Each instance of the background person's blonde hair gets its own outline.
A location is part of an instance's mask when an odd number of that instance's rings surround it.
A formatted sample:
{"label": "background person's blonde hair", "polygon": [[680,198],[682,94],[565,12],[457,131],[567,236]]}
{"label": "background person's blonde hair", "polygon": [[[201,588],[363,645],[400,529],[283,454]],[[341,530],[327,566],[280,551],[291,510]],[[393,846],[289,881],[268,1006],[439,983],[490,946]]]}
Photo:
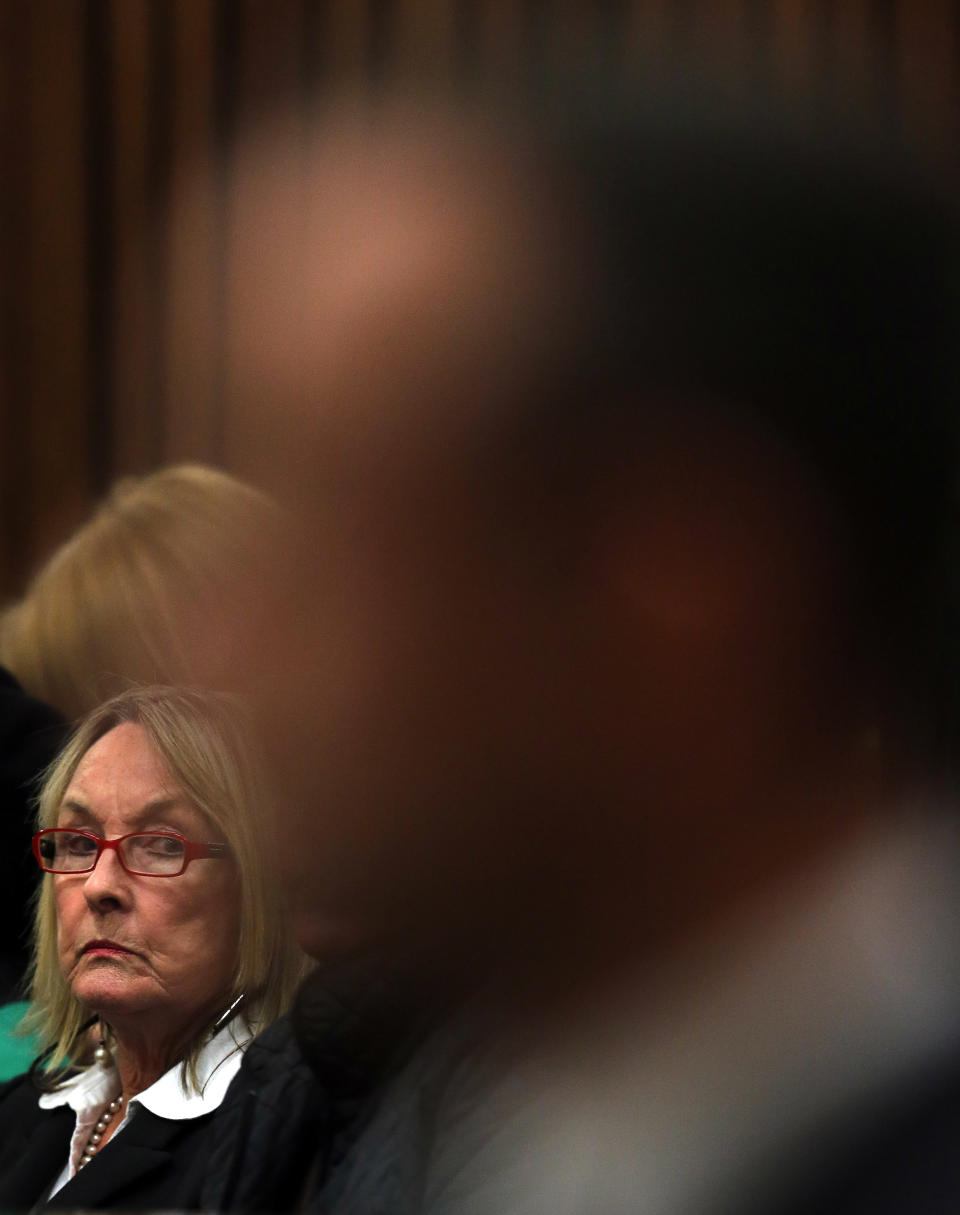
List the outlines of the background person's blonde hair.
{"label": "background person's blonde hair", "polygon": [[[223,992],[223,1009],[243,994],[248,1015],[261,1030],[285,1011],[310,963],[296,945],[285,918],[269,838],[269,791],[246,715],[234,698],[165,687],[146,687],[126,691],[91,713],[82,723],[48,773],[40,795],[37,819],[38,829],[55,826],[63,798],[82,757],[106,733],[125,722],[139,725],[186,797],[210,821],[212,838],[228,842],[237,870],[240,907],[236,967],[231,990]],[[30,1005],[23,1027],[36,1035],[41,1050],[50,1052],[46,1067],[57,1070],[66,1060],[81,1066],[89,1062],[81,1032],[92,1013],[73,996],[60,967],[57,946],[57,920],[51,875],[44,875],[36,901]],[[182,1053],[186,1078],[196,1080],[195,1062],[209,1032],[209,1025]]]}
{"label": "background person's blonde hair", "polygon": [[267,495],[219,469],[185,463],[117,483],[93,515],[35,574],[23,598],[0,613],[0,663],[12,672],[27,692],[76,719],[132,683],[191,685],[199,631],[220,616],[236,596],[262,589],[267,554],[275,544],[281,512]]}

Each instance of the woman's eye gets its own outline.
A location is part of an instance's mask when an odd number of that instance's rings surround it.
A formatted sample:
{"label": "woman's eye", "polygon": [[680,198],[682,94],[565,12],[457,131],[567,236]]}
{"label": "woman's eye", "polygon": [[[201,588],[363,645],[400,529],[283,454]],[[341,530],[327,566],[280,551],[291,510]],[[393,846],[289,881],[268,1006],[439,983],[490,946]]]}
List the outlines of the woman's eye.
{"label": "woman's eye", "polygon": [[180,856],[183,852],[183,843],[175,837],[159,835],[141,837],[133,842],[137,847],[149,852],[154,855],[171,856]]}
{"label": "woman's eye", "polygon": [[84,856],[89,855],[97,850],[97,845],[95,841],[83,835],[68,835],[63,839],[62,848],[74,856]]}

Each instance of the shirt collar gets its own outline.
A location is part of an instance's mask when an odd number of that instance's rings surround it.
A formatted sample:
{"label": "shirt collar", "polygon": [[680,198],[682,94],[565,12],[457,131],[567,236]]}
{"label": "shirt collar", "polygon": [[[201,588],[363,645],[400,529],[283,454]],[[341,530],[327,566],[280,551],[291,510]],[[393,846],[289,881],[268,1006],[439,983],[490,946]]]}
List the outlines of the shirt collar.
{"label": "shirt collar", "polygon": [[120,1088],[118,1075],[112,1063],[108,1065],[98,1061],[89,1067],[65,1081],[53,1091],[41,1094],[38,1105],[43,1109],[52,1109],[67,1105],[79,1115],[89,1109],[101,1107],[118,1095]]}
{"label": "shirt collar", "polygon": [[[178,1062],[149,1087],[129,1100],[127,1119],[140,1104],[157,1116],[172,1120],[187,1120],[215,1110],[222,1102],[229,1084],[239,1069],[243,1051],[252,1039],[253,1031],[245,1018],[236,1017],[202,1048],[197,1063],[198,1092],[184,1086],[182,1065]],[[111,1060],[107,1065],[98,1062],[68,1080],[54,1091],[40,1095],[39,1104],[44,1110],[67,1105],[80,1116],[93,1109],[99,1109],[120,1092],[117,1070]]]}
{"label": "shirt collar", "polygon": [[139,1104],[157,1116],[172,1120],[187,1120],[215,1110],[222,1102],[229,1084],[240,1068],[243,1052],[253,1037],[253,1032],[244,1018],[235,1018],[204,1046],[197,1060],[197,1092],[191,1087],[185,1087],[184,1067],[178,1063],[150,1086],[129,1101],[128,1117]]}

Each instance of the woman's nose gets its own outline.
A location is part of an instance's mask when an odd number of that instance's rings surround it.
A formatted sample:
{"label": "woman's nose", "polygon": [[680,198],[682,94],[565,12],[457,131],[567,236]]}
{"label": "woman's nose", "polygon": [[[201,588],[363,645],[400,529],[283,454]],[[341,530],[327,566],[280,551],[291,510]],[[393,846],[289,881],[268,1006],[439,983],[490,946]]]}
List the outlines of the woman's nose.
{"label": "woman's nose", "polygon": [[117,850],[104,848],[101,852],[94,869],[85,876],[84,891],[87,902],[99,904],[105,899],[111,899],[117,902],[122,902],[129,891],[129,877],[122,865]]}

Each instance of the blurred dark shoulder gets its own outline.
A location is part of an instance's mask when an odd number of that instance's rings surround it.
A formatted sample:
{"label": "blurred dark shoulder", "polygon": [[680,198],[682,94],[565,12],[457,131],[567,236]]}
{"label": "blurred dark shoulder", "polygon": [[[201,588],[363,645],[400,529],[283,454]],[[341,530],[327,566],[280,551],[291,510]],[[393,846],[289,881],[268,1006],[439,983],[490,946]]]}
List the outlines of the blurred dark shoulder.
{"label": "blurred dark shoulder", "polygon": [[33,803],[43,772],[56,756],[68,733],[68,725],[56,710],[29,695],[6,669],[0,667],[0,807],[8,837],[8,853],[4,867],[4,878],[0,892],[0,913],[4,927],[4,945],[0,953],[0,1002],[20,998],[19,986],[28,956],[26,941],[29,904],[37,883],[37,870],[30,853],[30,842],[33,829]]}

